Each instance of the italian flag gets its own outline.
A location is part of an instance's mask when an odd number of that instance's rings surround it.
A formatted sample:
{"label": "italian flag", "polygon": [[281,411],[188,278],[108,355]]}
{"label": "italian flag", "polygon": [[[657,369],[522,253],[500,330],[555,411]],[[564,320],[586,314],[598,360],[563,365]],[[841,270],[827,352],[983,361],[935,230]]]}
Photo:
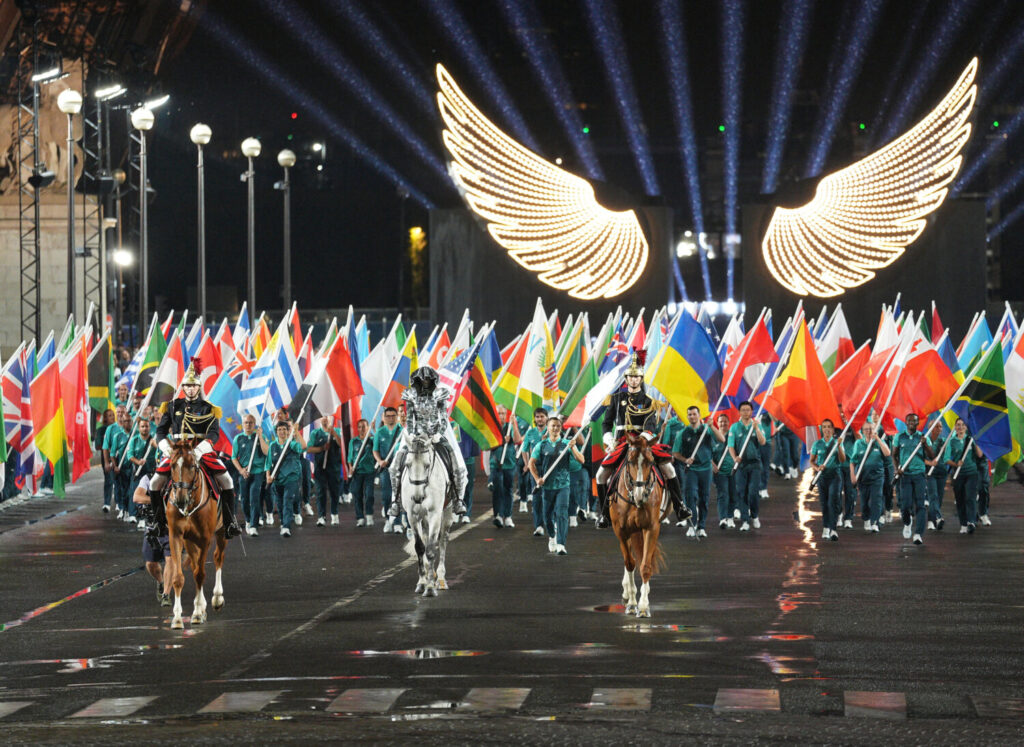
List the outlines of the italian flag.
{"label": "italian flag", "polygon": [[61,391],[61,385],[58,360],[55,356],[42,370],[30,384],[31,416],[35,438],[35,448],[50,463],[53,472],[54,494],[62,498],[65,494],[65,484],[70,481],[68,445]]}

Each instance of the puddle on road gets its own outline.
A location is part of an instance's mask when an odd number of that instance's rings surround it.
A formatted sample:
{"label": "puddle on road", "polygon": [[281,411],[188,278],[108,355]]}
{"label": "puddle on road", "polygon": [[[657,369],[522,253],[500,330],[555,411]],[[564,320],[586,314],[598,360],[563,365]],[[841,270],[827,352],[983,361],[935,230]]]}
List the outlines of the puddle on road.
{"label": "puddle on road", "polygon": [[10,558],[15,557],[38,557],[61,556],[75,556],[99,554],[103,551],[97,550],[68,550],[64,551],[47,551],[31,552],[9,553],[0,553],[0,557]]}
{"label": "puddle on road", "polygon": [[470,657],[486,655],[491,652],[471,650],[460,650],[433,648],[416,648],[418,649],[394,650],[352,650],[341,652],[342,655],[359,658],[378,657],[391,657],[411,659],[435,659],[459,657]]}
{"label": "puddle on road", "polygon": [[813,657],[776,656],[766,651],[747,658],[765,663],[774,675],[810,676],[818,674],[817,663]]}
{"label": "puddle on road", "polygon": [[41,666],[58,666],[57,673],[70,674],[93,669],[108,669],[117,664],[123,664],[129,659],[144,655],[147,651],[162,650],[173,650],[182,648],[184,644],[142,644],[144,645],[121,646],[122,652],[94,657],[64,658],[25,660],[0,662],[0,667]]}
{"label": "puddle on road", "polygon": [[759,636],[752,636],[749,640],[764,641],[795,641],[814,640],[813,634],[806,634],[783,632],[781,633],[772,633]]}

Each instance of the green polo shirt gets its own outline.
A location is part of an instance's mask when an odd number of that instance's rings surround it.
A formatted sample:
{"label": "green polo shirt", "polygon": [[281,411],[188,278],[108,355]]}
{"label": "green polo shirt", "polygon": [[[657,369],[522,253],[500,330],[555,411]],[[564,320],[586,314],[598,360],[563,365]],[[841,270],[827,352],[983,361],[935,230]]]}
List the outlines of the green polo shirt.
{"label": "green polo shirt", "polygon": [[716,464],[722,463],[719,469],[719,474],[728,476],[734,471],[735,463],[728,451],[727,443],[714,440],[712,447],[712,461]]}
{"label": "green polo shirt", "polygon": [[[840,462],[840,456],[836,438],[834,436],[828,440],[821,438],[814,442],[811,448],[810,455],[815,456],[817,465],[822,466],[825,473],[834,474],[837,472]],[[835,451],[829,456],[834,447]]]}
{"label": "green polo shirt", "polygon": [[666,421],[662,437],[660,442],[672,449],[673,449],[678,435],[685,425],[678,416],[673,416]]}
{"label": "green polo shirt", "polygon": [[[558,457],[568,447],[569,443],[567,439],[562,438],[552,441],[546,438],[535,445],[530,453],[531,457],[536,460],[536,467],[539,474],[542,478]],[[551,490],[556,490],[569,487],[569,460],[576,461],[570,450],[557,464],[545,482],[544,489]]]}
{"label": "green polo shirt", "polygon": [[370,443],[363,449],[359,458],[358,465],[354,463],[364,440],[357,436],[350,439],[348,447],[348,456],[349,468],[352,474],[372,474],[375,468],[375,464]]}
{"label": "green polo shirt", "polygon": [[[742,421],[738,421],[731,426],[728,433],[727,446],[734,448],[738,456],[743,445],[747,440],[747,435],[755,425],[752,419],[749,426],[743,426]],[[751,432],[746,448],[742,454],[742,465],[748,466],[760,463],[759,443],[755,434]]]}
{"label": "green polo shirt", "polygon": [[[135,433],[128,443],[128,447],[127,459],[142,459],[145,455],[145,461],[142,467],[142,472],[153,471],[156,466],[156,455],[158,451],[155,447],[150,447],[150,443],[152,436],[144,438],[139,433]],[[136,465],[132,473],[140,468]]]}
{"label": "green polo shirt", "polygon": [[[859,480],[872,482],[883,479],[884,459],[880,447],[872,446],[869,453],[868,446],[870,442],[863,438],[858,438],[847,453],[847,457],[855,472],[861,470]],[[867,458],[862,470],[860,465],[864,459],[867,453]]]}
{"label": "green polo shirt", "polygon": [[[333,444],[333,447],[327,450],[327,463],[328,467],[336,468],[340,466],[341,460],[341,451],[337,444],[331,437],[327,430],[319,427],[311,431],[307,446],[310,447],[322,447],[329,444]],[[323,464],[323,452],[320,452],[315,455],[319,464]],[[340,429],[333,428],[334,433],[341,435]]]}
{"label": "green polo shirt", "polygon": [[119,461],[128,443],[128,435],[122,427],[116,423],[110,425],[106,430],[104,434],[104,439],[102,448],[108,451],[112,460],[116,462]]}
{"label": "green polo shirt", "polygon": [[[516,459],[517,445],[510,441],[506,448],[504,443],[500,444],[495,448],[490,451],[490,468],[492,472],[499,469],[504,470],[516,470]],[[501,459],[503,449],[504,451],[504,460]]]}
{"label": "green polo shirt", "polygon": [[677,436],[672,451],[682,454],[683,458],[690,458],[699,439],[700,445],[695,454],[693,463],[687,469],[699,472],[710,470],[713,447],[714,437],[709,431],[701,440],[701,433],[709,428],[705,423],[694,427],[687,425],[683,427]]}
{"label": "green polo shirt", "polygon": [[270,474],[284,450],[285,454],[282,460],[275,477],[275,483],[283,485],[298,485],[302,478],[302,447],[294,440],[287,443],[287,449],[276,440],[270,444],[270,450],[265,461],[265,471]]}
{"label": "green polo shirt", "polygon": [[379,426],[374,435],[372,445],[373,450],[377,452],[383,460],[387,460],[392,448],[402,433],[402,426],[396,423],[394,427],[389,429],[384,425]]}
{"label": "green polo shirt", "polygon": [[[900,468],[917,446],[921,439],[921,435],[918,431],[913,434],[903,432],[896,437],[894,453],[898,461],[895,467]],[[924,446],[917,450],[913,458],[904,470],[905,474],[924,474],[926,471]]]}
{"label": "green polo shirt", "polygon": [[[968,476],[978,474],[978,469],[977,460],[973,452],[974,448],[973,443],[965,457],[965,453],[970,436],[966,436],[962,439],[954,435],[950,438],[945,451],[945,460],[955,462],[964,459],[959,474]],[[956,468],[950,468],[955,472]]]}
{"label": "green polo shirt", "polygon": [[261,446],[257,446],[254,455],[253,450],[254,442],[258,441],[258,433],[255,429],[251,435],[247,435],[243,432],[236,435],[232,443],[232,456],[238,463],[247,468],[252,475],[263,473],[266,469],[266,458]]}

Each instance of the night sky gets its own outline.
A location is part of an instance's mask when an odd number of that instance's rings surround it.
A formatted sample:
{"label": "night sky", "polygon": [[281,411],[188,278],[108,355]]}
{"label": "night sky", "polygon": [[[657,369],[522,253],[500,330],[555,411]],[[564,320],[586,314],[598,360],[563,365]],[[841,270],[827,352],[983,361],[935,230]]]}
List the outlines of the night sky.
{"label": "night sky", "polygon": [[[526,132],[543,155],[586,177],[595,170],[637,202],[670,205],[679,231],[695,226],[673,107],[659,2],[591,2],[584,0],[531,2],[404,0],[354,3],[347,13],[342,2],[255,0],[247,3],[211,3],[183,54],[167,62],[158,78],[172,102],[159,111],[151,145],[150,179],[158,194],[151,211],[152,281],[168,306],[182,308],[195,277],[195,151],[187,132],[199,120],[211,126],[214,138],[207,148],[208,273],[210,285],[235,285],[239,303],[245,296],[245,185],[238,179],[245,166],[238,144],[249,135],[260,137],[264,150],[257,162],[257,302],[260,307],[280,308],[281,196],[271,185],[282,176],[275,154],[287,146],[303,159],[293,171],[293,293],[302,308],[396,306],[397,266],[404,226],[427,225],[427,206],[456,207],[461,201],[435,165],[443,162],[439,118],[430,106],[435,91],[433,65],[442,61],[483,111],[514,137]],[[761,193],[773,102],[783,67],[776,57],[805,30],[806,47],[800,56],[779,173],[781,182],[803,176],[826,109],[848,76],[849,92],[818,176],[879,147],[890,126],[905,130],[934,105],[973,55],[980,55],[981,106],[966,159],[983,150],[992,137],[1016,137],[1024,78],[1008,73],[1024,59],[1024,6],[1014,0],[934,0],[930,2],[789,0],[785,2],[680,2],[685,54],[705,229],[722,233],[729,219],[723,206],[723,102],[739,104],[739,160],[736,171],[739,205]],[[1013,180],[1021,148],[1012,146],[964,190],[982,192]],[[567,83],[563,106],[574,115],[558,117],[527,50],[543,49],[547,72]],[[743,21],[738,89],[730,91],[723,73],[724,29],[734,32]],[[628,107],[654,172],[641,169],[618,103],[623,90],[633,91],[639,110]],[[312,142],[326,142],[328,189],[318,188]],[[699,264],[693,257],[682,264],[691,297],[703,297]],[[710,261],[713,295],[724,298],[724,259]],[[584,165],[571,138],[583,139],[596,160]],[[412,188],[402,225],[398,180]],[[1003,216],[1020,202],[1020,188],[1012,188],[1004,198]],[[626,86],[614,90],[601,50],[609,50],[612,70]],[[1021,251],[1009,230],[1002,237],[1004,257]],[[566,121],[583,123],[590,133],[567,132]],[[861,54],[860,68],[847,75],[850,54]],[[610,37],[597,32],[599,15],[612,30]],[[515,25],[513,10],[529,23]],[[729,5],[742,11],[725,19]],[[614,43],[616,21],[623,45]],[[359,138],[354,149],[344,134]]]}

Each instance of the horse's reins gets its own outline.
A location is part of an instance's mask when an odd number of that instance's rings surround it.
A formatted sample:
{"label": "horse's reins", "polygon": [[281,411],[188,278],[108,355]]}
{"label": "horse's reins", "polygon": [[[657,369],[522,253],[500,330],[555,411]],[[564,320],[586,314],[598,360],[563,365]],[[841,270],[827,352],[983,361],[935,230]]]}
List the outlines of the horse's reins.
{"label": "horse's reins", "polygon": [[430,476],[433,471],[434,465],[438,457],[436,449],[431,448],[427,449],[410,449],[409,454],[424,454],[429,451],[431,453],[432,457],[429,467],[426,472],[425,478],[421,480],[414,479],[411,474],[408,477],[409,483],[414,486],[420,487],[428,484]]}
{"label": "horse's reins", "polygon": [[[187,506],[192,506],[191,510],[183,510],[173,499],[171,503],[182,517],[187,519],[208,503],[210,491],[207,492],[202,501],[193,506],[193,496],[200,478],[201,470],[197,463],[193,467],[195,473],[191,482],[173,481],[169,484],[170,490],[178,490],[185,491],[188,496],[188,502]],[[167,497],[165,494],[165,511],[166,509]]]}

